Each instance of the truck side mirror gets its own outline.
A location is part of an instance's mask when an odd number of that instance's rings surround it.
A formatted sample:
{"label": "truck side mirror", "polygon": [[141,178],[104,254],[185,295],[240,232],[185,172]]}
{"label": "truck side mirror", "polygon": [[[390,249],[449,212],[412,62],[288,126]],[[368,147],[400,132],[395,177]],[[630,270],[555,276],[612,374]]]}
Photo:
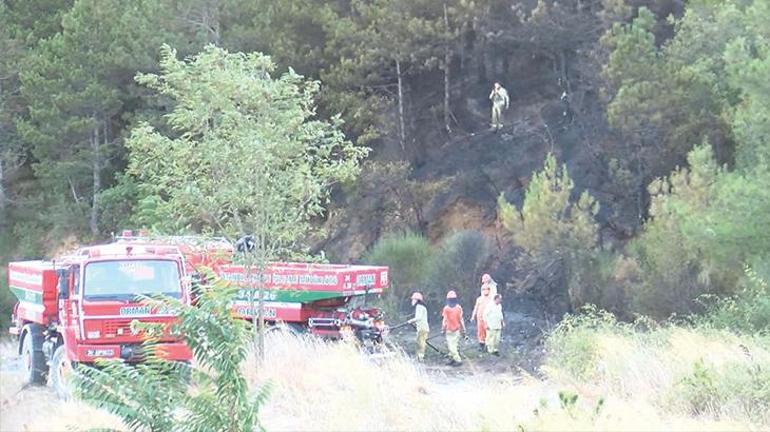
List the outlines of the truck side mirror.
{"label": "truck side mirror", "polygon": [[69,299],[70,295],[69,288],[69,277],[70,273],[68,269],[57,269],[58,287],[58,299],[63,300]]}

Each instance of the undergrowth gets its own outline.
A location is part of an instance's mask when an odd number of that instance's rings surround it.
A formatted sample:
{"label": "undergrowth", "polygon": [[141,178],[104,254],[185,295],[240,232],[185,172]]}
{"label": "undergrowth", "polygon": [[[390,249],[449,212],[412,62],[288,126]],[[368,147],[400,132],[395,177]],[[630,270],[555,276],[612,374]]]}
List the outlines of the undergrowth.
{"label": "undergrowth", "polygon": [[633,323],[618,322],[612,315],[589,307],[577,315],[566,317],[554,330],[547,341],[548,355],[544,369],[551,379],[596,387],[607,393],[627,398],[642,398],[665,412],[679,415],[702,416],[714,419],[744,420],[759,425],[770,426],[770,338],[762,334],[741,334],[708,326],[673,324],[656,325],[648,320],[640,319]]}

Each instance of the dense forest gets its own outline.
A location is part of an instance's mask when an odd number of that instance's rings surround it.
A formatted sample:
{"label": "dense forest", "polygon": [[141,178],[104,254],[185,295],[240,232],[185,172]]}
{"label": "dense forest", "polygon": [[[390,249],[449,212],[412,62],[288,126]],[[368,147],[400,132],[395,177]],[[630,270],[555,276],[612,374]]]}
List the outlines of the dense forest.
{"label": "dense forest", "polygon": [[[225,205],[213,197],[246,191],[244,181],[203,185],[190,178],[197,161],[172,143],[209,130],[195,118],[218,119],[182,109],[188,101],[172,85],[150,78],[178,61],[203,53],[262,53],[260,67],[305,100],[293,111],[269,110],[265,104],[281,105],[276,88],[243,88],[229,75],[207,77],[203,68],[186,89],[199,101],[252,107],[270,125],[319,120],[290,139],[302,144],[310,135],[341,145],[349,167],[315,166],[306,180],[321,172],[334,180],[314,187],[333,187],[329,202],[320,194],[306,213],[307,230],[292,232],[292,246],[339,261],[376,260],[395,266],[395,293],[400,296],[417,284],[438,292],[457,282],[462,290],[474,290],[466,277],[487,268],[511,290],[534,293],[560,313],[591,302],[626,317],[638,312],[661,318],[704,310],[709,295],[726,298],[743,291],[751,272],[766,272],[770,245],[770,3],[758,0],[519,0],[137,0],[129,4],[112,0],[7,0],[0,4],[0,246],[3,259],[48,255],[65,245],[100,240],[125,227],[144,227],[162,233],[223,232],[216,211]],[[489,89],[499,80],[512,96],[500,133],[489,132]],[[249,159],[220,137],[207,150],[231,161]],[[152,168],[160,153],[171,154],[181,163]],[[264,90],[264,98],[216,97]],[[200,189],[174,194],[173,189],[188,180]],[[425,261],[433,254],[443,257],[444,265]],[[332,156],[340,148],[322,147]],[[231,61],[213,55],[211,62]]]}
{"label": "dense forest", "polygon": [[[0,333],[6,334],[15,298],[6,285],[8,261],[60,256],[78,245],[105,242],[125,228],[158,235],[224,236],[242,246],[234,258],[249,272],[275,260],[388,265],[388,289],[374,300],[385,313],[376,344],[365,345],[340,325],[338,342],[317,338],[302,303],[303,325],[292,327],[273,314],[270,326],[257,326],[233,313],[233,299],[249,291],[200,267],[190,276],[196,300],[153,297],[142,300],[149,309],[171,311],[174,326],[192,352],[191,361],[167,361],[159,342],[163,324],[131,320],[130,333],[147,335],[142,348],[119,343],[142,362],[98,360],[70,365],[65,340],[29,324],[17,348],[0,335],[0,430],[108,429],[113,430],[769,430],[770,421],[770,0],[1,0],[0,5]],[[485,327],[473,304],[487,275],[497,281],[494,338],[482,336]],[[34,342],[45,332],[55,392],[27,388],[43,355]],[[511,106],[501,111],[502,128],[490,124],[493,84],[507,88]],[[470,338],[455,307],[456,332],[439,315],[455,296],[465,311]],[[343,291],[346,304],[369,313],[371,290]],[[311,302],[340,323],[338,302]],[[265,293],[258,282],[261,320]]]}

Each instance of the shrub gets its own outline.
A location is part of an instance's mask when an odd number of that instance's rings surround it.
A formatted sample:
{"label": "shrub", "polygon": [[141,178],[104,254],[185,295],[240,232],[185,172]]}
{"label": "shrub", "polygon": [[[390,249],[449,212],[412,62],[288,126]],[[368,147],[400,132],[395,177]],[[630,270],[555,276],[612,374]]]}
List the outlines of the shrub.
{"label": "shrub", "polygon": [[12,293],[7,284],[7,278],[6,276],[7,268],[4,262],[0,267],[0,327],[4,332],[10,324],[10,317],[13,307],[16,302],[16,298]]}
{"label": "shrub", "polygon": [[586,386],[596,386],[613,395],[647,401],[670,413],[730,419],[747,419],[758,424],[770,424],[770,341],[766,335],[739,335],[722,330],[694,326],[658,325],[648,319],[641,318],[632,324],[617,322],[612,315],[588,307],[581,314],[566,317],[547,338],[548,357],[543,369],[549,377]]}
{"label": "shrub", "polygon": [[655,180],[649,187],[650,199],[650,220],[645,224],[642,234],[631,243],[629,254],[640,265],[642,281],[631,293],[637,311],[664,319],[674,313],[682,314],[703,311],[698,299],[706,295],[727,296],[734,295],[742,277],[741,264],[768,256],[770,249],[767,239],[768,213],[768,189],[766,185],[770,183],[770,171],[766,169],[728,171],[716,163],[711,146],[703,145],[694,148],[688,155],[688,167],[675,169],[667,178]]}
{"label": "shrub", "polygon": [[417,290],[422,292],[432,312],[438,311],[447,290],[455,290],[465,304],[473,302],[478,294],[479,281],[482,268],[491,255],[491,246],[489,240],[479,231],[466,230],[457,232],[446,238],[437,248],[433,248],[424,237],[410,232],[388,235],[379,240],[366,256],[366,262],[378,265],[386,265],[390,267],[391,285],[383,297],[383,306],[392,317],[411,311],[409,299],[411,292]]}
{"label": "shrub", "polygon": [[377,242],[365,257],[366,262],[375,265],[384,265],[390,267],[390,288],[386,290],[382,300],[387,313],[395,316],[409,305],[409,296],[412,291],[422,288],[421,284],[430,268],[434,253],[428,241],[423,236],[410,232],[390,234],[383,237]]}
{"label": "shrub", "polygon": [[[79,368],[77,394],[86,402],[119,416],[131,430],[151,430],[220,431],[243,432],[261,429],[258,411],[266,399],[266,387],[261,387],[255,392],[250,391],[243,367],[247,359],[251,325],[230,313],[230,301],[237,293],[238,287],[216,279],[211,273],[208,279],[213,281],[211,285],[203,287],[195,307],[185,305],[176,299],[148,299],[147,304],[152,307],[166,308],[179,317],[175,330],[182,334],[193,354],[194,364],[190,367],[165,361],[157,355],[152,326],[141,326],[149,335],[144,347],[146,358],[140,365],[134,366],[112,360],[99,361],[99,368]],[[187,382],[186,375],[191,375],[191,382]]]}
{"label": "shrub", "polygon": [[599,356],[599,336],[616,331],[623,326],[616,321],[613,315],[589,305],[581,309],[581,313],[574,315],[566,315],[552,331],[546,340],[546,349],[549,356],[545,368],[555,374],[564,375],[583,380],[591,378]]}
{"label": "shrub", "polygon": [[694,415],[715,414],[726,412],[737,413],[758,422],[769,421],[768,412],[770,412],[770,370],[762,367],[768,365],[767,360],[760,362],[733,361],[720,365],[708,364],[703,359],[699,359],[693,363],[691,372],[680,378],[675,387],[671,389],[667,397],[673,405],[679,405],[684,410]]}
{"label": "shrub", "polygon": [[745,277],[742,279],[738,293],[734,296],[722,298],[706,297],[701,300],[708,302],[706,315],[694,318],[699,324],[740,332],[751,333],[770,334],[770,285],[766,279],[750,267],[745,267]]}
{"label": "shrub", "polygon": [[443,241],[431,264],[430,269],[424,281],[423,285],[430,298],[435,310],[438,310],[438,305],[443,303],[445,295],[448,290],[456,291],[462,303],[472,305],[479,293],[480,279],[483,267],[491,256],[491,246],[489,241],[481,232],[470,230],[465,230],[454,233]]}

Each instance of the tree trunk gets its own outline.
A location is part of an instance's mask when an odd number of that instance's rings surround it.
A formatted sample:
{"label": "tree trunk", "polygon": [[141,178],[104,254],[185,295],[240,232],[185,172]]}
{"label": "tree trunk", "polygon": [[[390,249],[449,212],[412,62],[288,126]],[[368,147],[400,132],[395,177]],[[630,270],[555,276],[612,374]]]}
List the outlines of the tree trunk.
{"label": "tree trunk", "polygon": [[400,62],[397,58],[395,61],[396,67],[397,79],[398,93],[399,127],[400,137],[400,145],[405,157],[406,156],[405,143],[406,139],[405,135],[404,109],[403,98],[403,80]]}
{"label": "tree trunk", "polygon": [[100,174],[101,162],[99,132],[99,124],[94,129],[92,135],[91,142],[93,154],[92,165],[92,187],[93,191],[91,212],[90,217],[90,229],[92,236],[98,236],[98,217],[99,207],[98,196],[101,186],[101,181]]}
{"label": "tree trunk", "polygon": [[0,228],[4,228],[6,225],[5,208],[6,210],[6,196],[4,184],[3,168],[4,166],[2,156],[4,155],[0,154]]}
{"label": "tree trunk", "polygon": [[263,361],[265,357],[265,321],[264,306],[265,289],[263,276],[265,272],[267,264],[267,260],[265,255],[266,242],[265,233],[261,232],[259,239],[260,256],[258,286],[259,288],[258,321],[258,339],[259,363]]}
{"label": "tree trunk", "polygon": [[567,75],[567,65],[566,54],[564,50],[559,51],[559,71],[562,84],[563,91],[571,95],[571,90]]}
{"label": "tree trunk", "polygon": [[[448,38],[445,43],[444,52],[444,125],[447,133],[451,134],[450,117],[450,42]],[[447,37],[449,36],[449,23],[446,3],[444,3],[444,24]]]}

